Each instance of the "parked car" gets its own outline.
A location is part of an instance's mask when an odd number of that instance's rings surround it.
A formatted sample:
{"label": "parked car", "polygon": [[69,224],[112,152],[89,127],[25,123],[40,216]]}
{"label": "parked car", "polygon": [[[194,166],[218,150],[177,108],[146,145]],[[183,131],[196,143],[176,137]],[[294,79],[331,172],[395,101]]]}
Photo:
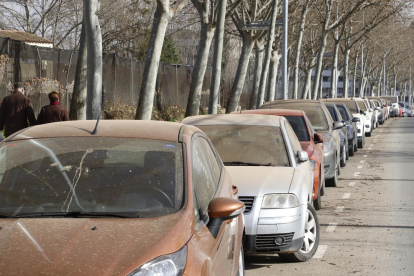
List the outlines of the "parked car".
{"label": "parked car", "polygon": [[357,103],[361,113],[367,117],[367,120],[364,120],[364,124],[365,136],[370,137],[372,133],[373,129],[374,120],[376,120],[372,117],[374,116],[372,109],[371,111],[370,109],[365,101],[361,98],[353,98],[356,102]]}
{"label": "parked car", "polygon": [[398,103],[399,101],[399,97],[397,96],[381,96],[380,98],[384,99],[388,101],[389,101],[388,106],[390,106],[390,117],[398,117],[399,111]]}
{"label": "parked car", "polygon": [[407,105],[406,107],[407,111],[407,116],[409,117],[413,117],[413,111],[410,106]]}
{"label": "parked car", "polygon": [[308,154],[302,148],[293,130],[288,122],[284,117],[263,115],[239,114],[210,115],[187,117],[182,123],[194,125],[203,130],[210,138],[239,189],[240,198],[247,206],[244,216],[245,220],[245,235],[243,241],[244,251],[250,253],[276,253],[284,259],[294,261],[306,261],[313,257],[318,247],[319,241],[319,223],[317,215],[312,203],[313,172],[308,160]]}
{"label": "parked car", "polygon": [[380,119],[379,123],[382,125],[388,118],[389,111],[388,109],[388,105],[386,104],[386,100],[379,97],[374,96],[368,97],[366,97],[372,100],[377,108],[379,108],[380,113]]}
{"label": "parked car", "polygon": [[328,110],[331,116],[333,121],[337,121],[342,122],[344,123],[344,125],[339,131],[341,144],[340,145],[340,166],[345,168],[346,164],[346,160],[348,160],[348,133],[346,125],[344,121],[341,116],[339,111],[334,103],[330,103],[326,102],[324,103]]}
{"label": "parked car", "polygon": [[373,103],[368,99],[366,98],[362,98],[365,103],[367,107],[368,113],[371,114],[372,114],[371,119],[372,126],[372,130],[376,129],[378,125],[378,115],[379,117],[378,111],[375,107]]}
{"label": "parked car", "polygon": [[336,187],[338,184],[338,176],[340,173],[340,136],[339,131],[343,126],[343,122],[334,122],[331,117],[325,105],[321,101],[313,100],[278,100],[270,102],[264,103],[260,109],[287,109],[304,110],[316,132],[322,135],[324,140],[323,147],[324,145],[325,167],[325,177],[327,184]]}
{"label": "parked car", "polygon": [[357,130],[357,140],[358,148],[363,148],[365,144],[365,122],[370,120],[363,114],[366,113],[362,111],[359,107],[355,99],[349,98],[331,98],[329,99],[323,99],[324,102],[332,102],[336,104],[338,106],[342,104],[346,106],[349,111],[350,111],[352,116],[355,117],[351,120],[356,124]]}
{"label": "parked car", "polygon": [[0,262],[0,271],[5,275],[207,275],[243,275],[243,256],[242,245],[244,204],[236,198],[237,189],[213,146],[205,134],[195,127],[174,123],[150,121],[118,120],[100,121],[97,134],[91,134],[96,122],[84,120],[48,124],[31,127],[9,137],[0,144],[0,223],[2,240],[2,256]]}
{"label": "parked car", "polygon": [[[240,112],[243,114],[258,114],[282,116],[286,118],[290,124],[299,140],[303,151],[307,151],[314,176],[313,185],[313,205],[316,210],[320,210],[322,206],[321,198],[326,192],[325,186],[324,169],[324,152],[322,144],[323,142],[323,136],[315,132],[311,124],[304,111],[298,110],[259,109],[257,110],[247,110]],[[274,117],[278,120],[280,118]]]}

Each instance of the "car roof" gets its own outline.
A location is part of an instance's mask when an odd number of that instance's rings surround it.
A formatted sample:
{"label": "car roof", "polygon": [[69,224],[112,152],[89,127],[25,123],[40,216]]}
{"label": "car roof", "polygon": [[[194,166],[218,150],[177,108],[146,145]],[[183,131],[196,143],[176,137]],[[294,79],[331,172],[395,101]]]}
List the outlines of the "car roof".
{"label": "car roof", "polygon": [[74,137],[108,137],[131,138],[149,139],[170,141],[178,143],[179,133],[183,125],[179,123],[156,121],[126,120],[100,120],[98,126],[96,135],[91,134],[95,127],[97,120],[78,120],[76,121],[69,121],[38,125],[33,127],[27,128],[20,132],[7,138],[6,141],[11,141],[36,138],[51,138]]}
{"label": "car roof", "polygon": [[[219,114],[217,115],[206,115],[194,116],[185,118],[182,122],[184,124],[194,125],[198,126],[205,125],[250,125],[271,126],[280,127],[281,123],[282,117],[276,116],[261,115],[251,114]],[[276,120],[275,117],[279,117]]]}
{"label": "car roof", "polygon": [[284,105],[296,105],[296,107],[299,103],[302,106],[316,106],[321,104],[321,101],[317,100],[301,100],[297,99],[299,100],[277,100],[269,102],[264,103],[261,108],[262,109],[267,109],[272,108],[273,105],[279,105],[277,106]]}
{"label": "car roof", "polygon": [[326,102],[343,102],[355,100],[355,98],[329,98],[327,99],[321,99],[321,101]]}
{"label": "car roof", "polygon": [[243,114],[260,114],[267,115],[286,116],[299,116],[303,117],[305,113],[303,110],[282,109],[261,109],[257,110],[245,110],[240,112]]}

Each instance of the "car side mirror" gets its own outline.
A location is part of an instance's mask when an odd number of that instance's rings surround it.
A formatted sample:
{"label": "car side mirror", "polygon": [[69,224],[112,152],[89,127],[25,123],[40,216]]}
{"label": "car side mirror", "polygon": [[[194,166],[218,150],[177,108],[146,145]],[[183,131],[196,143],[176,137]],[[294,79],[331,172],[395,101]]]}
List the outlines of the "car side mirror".
{"label": "car side mirror", "polygon": [[340,129],[344,127],[344,124],[341,122],[337,121],[333,123],[333,130],[335,130]]}
{"label": "car side mirror", "polygon": [[297,152],[298,162],[301,163],[305,162],[309,160],[309,156],[307,152],[305,151],[299,151]]}
{"label": "car side mirror", "polygon": [[344,125],[344,127],[348,125],[349,124],[345,121],[342,121],[342,122]]}
{"label": "car side mirror", "polygon": [[355,116],[352,120],[352,122],[360,122],[360,118],[356,117]]}
{"label": "car side mirror", "polygon": [[208,213],[210,220],[207,225],[207,226],[211,233],[214,238],[216,238],[220,230],[221,226],[224,221],[229,220],[235,218],[240,215],[242,215],[245,209],[245,206],[243,202],[234,199],[221,197],[217,197],[212,200],[209,205],[208,209]]}
{"label": "car side mirror", "polygon": [[374,109],[378,111],[380,109],[377,107]]}
{"label": "car side mirror", "polygon": [[317,144],[323,143],[323,136],[321,134],[315,133],[314,136],[314,143]]}
{"label": "car side mirror", "polygon": [[364,110],[360,110],[360,114],[366,115],[366,112]]}

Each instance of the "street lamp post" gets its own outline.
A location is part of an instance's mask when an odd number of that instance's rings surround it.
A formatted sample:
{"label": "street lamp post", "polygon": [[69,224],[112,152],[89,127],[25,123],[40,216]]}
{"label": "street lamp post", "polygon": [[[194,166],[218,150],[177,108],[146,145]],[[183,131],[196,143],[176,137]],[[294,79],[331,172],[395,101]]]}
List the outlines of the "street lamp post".
{"label": "street lamp post", "polygon": [[283,76],[282,80],[283,92],[283,99],[288,99],[288,75],[287,71],[288,67],[287,61],[288,36],[288,0],[283,0],[283,31],[282,52],[282,72]]}

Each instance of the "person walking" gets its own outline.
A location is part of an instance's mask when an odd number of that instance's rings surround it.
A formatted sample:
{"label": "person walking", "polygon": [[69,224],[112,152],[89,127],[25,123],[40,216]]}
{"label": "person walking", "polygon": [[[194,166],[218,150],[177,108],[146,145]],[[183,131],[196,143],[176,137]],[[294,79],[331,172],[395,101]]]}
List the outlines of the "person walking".
{"label": "person walking", "polygon": [[41,110],[38,116],[37,120],[37,124],[43,124],[62,121],[70,121],[69,117],[68,112],[64,107],[60,106],[59,100],[59,96],[58,92],[54,91],[53,91],[48,94],[48,96],[50,101],[50,105],[44,106]]}
{"label": "person walking", "polygon": [[24,83],[20,82],[14,84],[14,93],[5,97],[2,102],[0,108],[0,131],[4,130],[4,136],[7,137],[14,133],[27,127],[32,126],[36,124],[36,120],[32,104],[30,99],[24,95],[25,91],[24,87]]}

